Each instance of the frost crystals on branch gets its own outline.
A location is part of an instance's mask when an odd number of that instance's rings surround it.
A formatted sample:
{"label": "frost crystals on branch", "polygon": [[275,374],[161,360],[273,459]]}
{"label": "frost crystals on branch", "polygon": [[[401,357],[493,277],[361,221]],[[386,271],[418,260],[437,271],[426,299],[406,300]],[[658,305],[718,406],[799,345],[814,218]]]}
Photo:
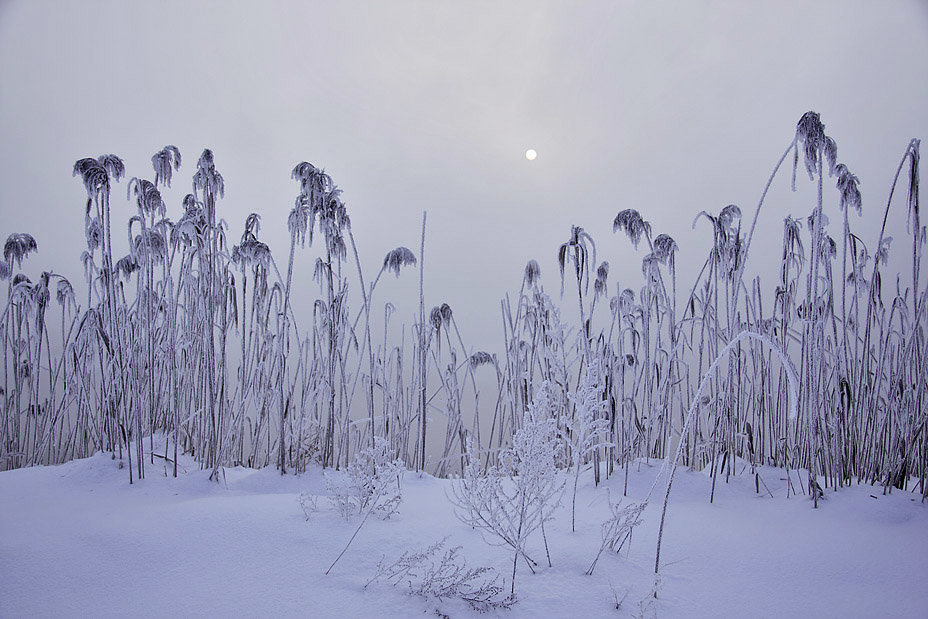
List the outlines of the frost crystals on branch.
{"label": "frost crystals on branch", "polygon": [[634,502],[621,507],[621,500],[617,503],[612,503],[610,498],[609,505],[611,516],[601,524],[602,543],[590,567],[586,572],[587,575],[592,575],[600,557],[607,547],[618,553],[626,542],[630,540],[633,529],[642,521],[641,516],[648,502]]}
{"label": "frost crystals on branch", "polygon": [[344,475],[326,474],[326,484],[332,504],[346,520],[369,509],[383,520],[397,512],[402,499],[401,481],[405,468],[401,460],[391,460],[387,441],[381,437],[374,437],[374,445],[358,453]]}
{"label": "frost crystals on branch", "polygon": [[298,498],[298,502],[304,514],[306,520],[309,521],[312,513],[316,512],[318,508],[316,497],[305,491],[300,493]]}
{"label": "frost crystals on branch", "polygon": [[571,432],[571,448],[574,471],[574,477],[571,512],[572,518],[572,531],[575,531],[575,513],[577,486],[581,469],[595,450],[610,443],[600,439],[609,431],[609,421],[606,417],[606,403],[602,398],[603,393],[602,374],[602,361],[598,358],[592,358],[585,372],[583,380],[576,393],[568,396],[576,405],[576,418],[569,424]]}
{"label": "frost crystals on branch", "polygon": [[350,546],[369,516],[376,512],[381,519],[386,519],[398,511],[398,506],[402,499],[401,482],[405,468],[401,460],[389,460],[390,449],[386,440],[381,437],[374,437],[373,446],[358,453],[343,477],[326,476],[326,482],[332,502],[346,520],[356,513],[364,512],[364,516],[344,548],[325,572],[327,576]]}
{"label": "frost crystals on branch", "polygon": [[503,589],[499,584],[500,578],[493,568],[486,567],[470,568],[460,553],[461,546],[450,548],[439,555],[447,541],[447,537],[420,552],[406,552],[390,564],[384,559],[378,565],[377,572],[365,586],[383,578],[395,586],[403,581],[407,583],[411,594],[439,600],[457,598],[465,601],[477,612],[486,612],[498,608],[509,608],[515,600],[510,596],[503,597]]}
{"label": "frost crystals on branch", "polygon": [[549,384],[546,380],[541,386],[534,402],[524,414],[522,428],[514,434],[511,448],[506,449],[501,455],[499,464],[488,469],[485,474],[481,475],[473,446],[468,444],[464,477],[452,486],[452,500],[456,516],[465,524],[476,528],[489,535],[488,543],[510,547],[514,550],[511,595],[515,590],[514,584],[516,568],[520,555],[532,571],[537,563],[526,554],[526,546],[529,536],[551,518],[561,499],[565,483],[557,479],[556,459],[561,448],[556,439],[556,425],[553,416],[553,400]]}

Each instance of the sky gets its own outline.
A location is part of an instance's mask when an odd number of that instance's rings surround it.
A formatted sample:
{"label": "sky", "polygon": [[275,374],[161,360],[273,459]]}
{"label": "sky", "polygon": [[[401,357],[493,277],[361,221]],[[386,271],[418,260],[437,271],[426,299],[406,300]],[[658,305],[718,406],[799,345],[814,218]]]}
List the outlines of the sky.
{"label": "sky", "polygon": [[[924,2],[350,2],[83,2],[3,2],[0,8],[0,235],[30,231],[40,245],[26,272],[51,269],[81,283],[84,188],[70,173],[75,159],[113,152],[126,160],[127,176],[152,177],[150,156],[168,143],[179,146],[185,163],[165,196],[171,217],[177,218],[200,152],[209,146],[227,186],[219,211],[236,239],[249,212],[262,215],[261,235],[281,262],[288,248],[286,219],[298,190],[289,173],[303,159],[324,168],[344,192],[367,279],[375,275],[386,252],[403,244],[418,254],[422,212],[428,211],[425,258],[426,305],[449,303],[471,348],[500,349],[500,297],[517,292],[526,260],[538,259],[549,291],[558,293],[557,250],[577,224],[594,236],[600,258],[611,261],[610,288],[640,285],[640,253],[611,229],[612,220],[621,209],[636,207],[655,229],[678,240],[681,282],[691,282],[712,240],[704,222],[692,230],[695,214],[737,203],[748,217],[804,111],[817,110],[838,147],[838,158],[860,177],[864,214],[854,225],[873,247],[893,174],[911,137],[928,137],[928,5]],[[813,205],[812,183],[802,179],[793,194],[786,169],[776,181],[762,215],[747,271],[774,278],[785,215],[807,216]],[[408,325],[416,309],[418,277],[410,271],[378,288],[379,301],[392,300]],[[313,252],[299,252],[295,302],[310,310]],[[121,186],[114,192],[114,221],[120,227],[134,211]],[[906,234],[902,210],[890,216],[889,233],[902,240]],[[825,207],[834,222],[838,216],[833,191]],[[529,147],[539,152],[534,162],[523,157]]]}

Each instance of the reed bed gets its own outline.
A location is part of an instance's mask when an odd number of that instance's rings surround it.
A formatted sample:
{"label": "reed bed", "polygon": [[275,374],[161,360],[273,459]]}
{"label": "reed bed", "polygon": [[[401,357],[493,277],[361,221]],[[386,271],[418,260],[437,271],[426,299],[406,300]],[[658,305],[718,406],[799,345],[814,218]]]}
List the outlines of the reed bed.
{"label": "reed bed", "polygon": [[[5,242],[0,270],[7,289],[0,321],[0,469],[58,463],[104,450],[124,464],[131,484],[157,459],[176,465],[178,453],[188,453],[214,475],[224,466],[276,467],[282,472],[303,471],[312,463],[341,469],[380,436],[406,467],[446,476],[462,472],[466,459],[490,467],[510,444],[541,385],[546,385],[559,440],[558,467],[592,466],[596,478],[624,473],[636,458],[665,459],[679,451],[682,464],[711,470],[713,487],[743,466],[772,465],[790,470],[791,492],[808,493],[817,501],[822,489],[861,482],[928,493],[928,369],[925,364],[928,288],[920,274],[926,236],[919,209],[919,145],[915,138],[904,149],[889,190],[877,238],[853,229],[863,207],[859,180],[843,162],[817,113],[804,114],[749,217],[736,205],[697,214],[693,226],[711,236],[712,246],[695,281],[678,283],[676,261],[681,248],[631,208],[617,213],[609,243],[630,242],[641,254],[642,285],[637,291],[610,280],[610,264],[598,261],[593,234],[576,226],[557,251],[561,290],[554,298],[543,288],[538,261],[528,261],[518,293],[504,297],[500,306],[504,340],[495,352],[469,347],[448,304],[427,305],[424,287],[426,218],[418,255],[404,246],[388,252],[372,279],[358,255],[347,207],[331,175],[305,161],[295,166],[296,197],[287,221],[291,240],[283,263],[261,239],[258,213],[234,234],[221,217],[224,181],[209,149],[198,158],[189,192],[172,219],[162,194],[181,169],[181,152],[169,145],[152,156],[152,180],[126,177],[121,159],[112,155],[77,160],[73,170],[84,191],[86,249],[81,256],[86,281],[80,294],[65,277],[43,270],[34,281],[21,272],[36,261],[37,243],[28,233],[12,233]],[[744,276],[747,259],[769,188],[776,179],[791,173],[794,187],[807,176],[817,197],[808,214],[784,217],[777,280],[766,284]],[[393,306],[376,295],[382,276],[411,277],[419,270],[419,312],[397,329]],[[311,262],[317,295],[310,307],[293,307],[294,267]],[[112,221],[111,198],[124,190],[135,211],[121,229]],[[904,219],[909,238],[891,239],[886,233],[889,218]],[[905,256],[911,251],[911,271],[889,272],[890,253]],[[113,234],[128,234],[128,255],[113,255]],[[791,402],[791,375],[798,379],[797,402]],[[161,433],[169,446],[156,449],[152,437]],[[582,382],[590,366],[599,380]]]}

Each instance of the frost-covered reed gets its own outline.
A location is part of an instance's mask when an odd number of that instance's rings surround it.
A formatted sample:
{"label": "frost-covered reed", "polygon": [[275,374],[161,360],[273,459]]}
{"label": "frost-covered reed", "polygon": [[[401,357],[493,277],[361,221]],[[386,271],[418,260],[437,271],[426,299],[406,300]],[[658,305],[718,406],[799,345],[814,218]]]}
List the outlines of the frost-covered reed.
{"label": "frost-covered reed", "polygon": [[[928,371],[925,366],[928,289],[921,273],[926,235],[919,213],[919,140],[906,144],[886,201],[878,237],[855,230],[854,221],[864,208],[860,185],[816,112],[803,114],[749,221],[737,205],[697,214],[693,227],[711,235],[712,245],[694,282],[678,282],[677,259],[686,250],[631,208],[618,212],[612,227],[642,253],[640,289],[608,281],[617,270],[597,260],[593,233],[576,226],[556,252],[562,277],[560,301],[546,294],[537,261],[528,261],[518,294],[501,301],[504,341],[494,354],[491,341],[474,350],[463,337],[451,306],[431,301],[424,287],[425,217],[418,257],[404,246],[388,252],[373,278],[366,277],[341,192],[329,174],[305,161],[293,169],[297,195],[287,221],[290,237],[286,266],[260,238],[260,216],[252,213],[234,237],[221,216],[224,181],[211,151],[205,149],[196,163],[191,189],[175,210],[162,196],[181,170],[181,153],[171,145],[152,156],[153,181],[135,177],[125,184],[132,211],[122,231],[111,202],[127,170],[115,155],[80,159],[72,169],[85,188],[84,288],[47,269],[27,278],[39,247],[30,234],[11,233],[3,248],[0,277],[8,282],[0,323],[0,469],[59,462],[105,449],[125,462],[130,481],[145,475],[145,463],[191,453],[207,470],[238,464],[302,471],[312,462],[342,468],[379,436],[404,466],[445,476],[463,472],[468,462],[492,468],[511,445],[542,385],[547,385],[560,469],[593,466],[596,480],[623,470],[636,458],[666,458],[680,447],[683,465],[710,468],[714,485],[731,474],[738,460],[790,469],[790,491],[807,493],[860,480],[905,489],[917,478],[921,494],[928,497]],[[768,285],[744,275],[751,246],[770,186],[790,169],[794,186],[803,170],[816,194],[808,213],[784,214],[778,277]],[[402,278],[411,266],[419,266],[419,313],[399,330],[390,324],[395,307],[374,294],[385,271]],[[294,307],[295,266],[310,263],[318,292],[311,307]],[[754,338],[735,339],[744,331],[760,334],[798,367],[798,414],[791,414],[789,375],[778,355]],[[890,251],[911,254],[911,272],[889,272]],[[891,239],[886,233],[889,218],[904,219],[909,239]],[[113,235],[128,234],[127,255],[113,255]],[[170,446],[156,453],[151,436],[166,435]],[[697,386],[711,366],[706,386],[697,399]]]}

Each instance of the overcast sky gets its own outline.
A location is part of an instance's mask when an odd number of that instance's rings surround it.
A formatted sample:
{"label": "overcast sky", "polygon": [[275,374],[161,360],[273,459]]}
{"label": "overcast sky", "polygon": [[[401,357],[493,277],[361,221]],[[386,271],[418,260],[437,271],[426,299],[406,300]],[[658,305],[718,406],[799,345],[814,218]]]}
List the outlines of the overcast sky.
{"label": "overcast sky", "polygon": [[[288,174],[303,159],[325,168],[344,191],[364,266],[373,276],[387,250],[406,244],[417,254],[422,210],[428,210],[426,304],[450,303],[467,338],[476,349],[499,347],[499,298],[518,288],[526,260],[539,259],[549,288],[557,293],[556,250],[576,223],[592,234],[615,279],[638,287],[641,257],[610,229],[617,211],[637,207],[655,228],[678,239],[682,267],[701,264],[710,240],[706,229],[690,230],[695,213],[735,203],[751,214],[773,166],[792,138],[796,122],[806,110],[820,111],[828,134],[837,139],[839,159],[861,178],[866,222],[858,229],[874,245],[892,175],[910,138],[928,136],[928,9],[924,2],[493,2],[246,3],[242,2],[82,2],[5,2],[0,7],[0,234],[32,232],[41,248],[26,270],[54,269],[81,283],[84,188],[70,173],[75,159],[111,152],[124,157],[128,176],[151,177],[150,155],[168,143],[179,146],[185,163],[166,199],[176,220],[200,151],[209,146],[226,181],[226,198],[218,206],[236,240],[248,212],[262,215],[262,235],[280,260],[287,250],[286,218],[298,189]],[[769,278],[779,249],[783,216],[810,213],[811,183],[792,194],[787,173],[779,180],[761,221],[762,235],[750,262]],[[417,277],[410,272],[383,287],[380,300],[412,299]],[[121,183],[114,200],[114,232],[118,237],[131,210]],[[310,253],[303,253],[303,290],[312,289]],[[889,223],[897,237],[906,233],[899,214]],[[523,157],[529,147],[539,152],[534,162]]]}

